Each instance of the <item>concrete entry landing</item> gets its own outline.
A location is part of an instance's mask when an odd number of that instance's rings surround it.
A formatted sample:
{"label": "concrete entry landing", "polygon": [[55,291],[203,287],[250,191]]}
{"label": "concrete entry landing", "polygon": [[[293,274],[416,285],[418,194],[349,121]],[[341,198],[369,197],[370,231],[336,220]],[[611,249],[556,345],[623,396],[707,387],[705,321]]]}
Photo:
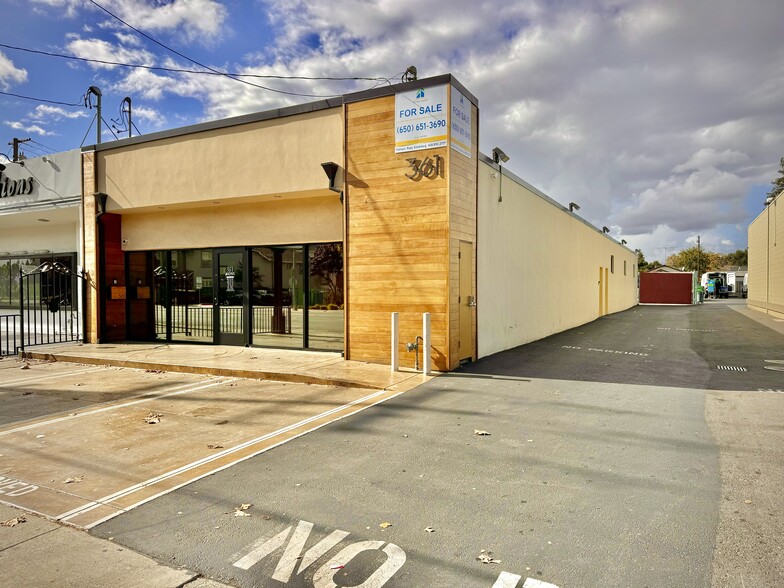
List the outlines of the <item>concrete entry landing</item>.
{"label": "concrete entry landing", "polygon": [[25,351],[25,358],[104,365],[186,373],[338,386],[387,389],[405,383],[409,388],[425,382],[421,374],[410,371],[391,372],[389,365],[344,360],[339,353],[230,346],[156,343],[131,343],[81,344],[77,343],[30,347]]}

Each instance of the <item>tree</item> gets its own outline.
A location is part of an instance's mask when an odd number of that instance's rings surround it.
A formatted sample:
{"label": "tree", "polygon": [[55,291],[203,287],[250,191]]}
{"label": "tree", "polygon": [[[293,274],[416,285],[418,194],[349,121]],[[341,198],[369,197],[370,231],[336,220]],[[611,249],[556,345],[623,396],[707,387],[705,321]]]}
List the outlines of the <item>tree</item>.
{"label": "tree", "polygon": [[652,262],[647,262],[642,251],[637,249],[638,261],[638,272],[646,272],[661,266],[662,264],[656,260]]}
{"label": "tree", "polygon": [[772,186],[771,190],[768,192],[767,197],[775,197],[779,195],[784,189],[784,156],[780,160],[779,176],[771,182]]}
{"label": "tree", "polygon": [[322,278],[326,283],[328,290],[329,290],[327,304],[335,304],[339,306],[343,304],[343,286],[342,282],[343,262],[343,257],[342,244],[329,243],[315,246],[309,264],[309,271],[310,275]]}
{"label": "tree", "polygon": [[748,251],[743,249],[739,249],[733,253],[730,253],[723,256],[722,265],[725,266],[748,266]]}
{"label": "tree", "polygon": [[671,255],[667,259],[666,264],[677,269],[682,269],[686,271],[698,271],[702,273],[719,269],[724,264],[725,256],[721,254],[701,249],[699,249],[696,245]]}

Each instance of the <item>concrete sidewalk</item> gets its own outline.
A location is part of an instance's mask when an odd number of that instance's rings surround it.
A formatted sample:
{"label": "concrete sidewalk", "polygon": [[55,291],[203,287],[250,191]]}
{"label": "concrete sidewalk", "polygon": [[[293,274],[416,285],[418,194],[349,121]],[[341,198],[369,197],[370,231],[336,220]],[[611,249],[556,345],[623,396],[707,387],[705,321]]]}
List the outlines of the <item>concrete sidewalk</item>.
{"label": "concrete sidewalk", "polygon": [[199,574],[186,569],[169,567],[110,541],[96,538],[83,531],[53,522],[0,504],[0,586],[20,588],[46,586],[72,587],[97,586],[110,586],[114,588],[176,588],[187,585],[191,588],[222,588],[224,584],[202,578]]}
{"label": "concrete sidewalk", "polygon": [[67,343],[30,347],[25,350],[24,358],[105,365],[143,369],[256,379],[360,388],[389,389],[412,388],[428,380],[421,374],[408,369],[392,373],[389,365],[344,360],[339,353],[296,350],[168,343],[121,343],[91,344]]}

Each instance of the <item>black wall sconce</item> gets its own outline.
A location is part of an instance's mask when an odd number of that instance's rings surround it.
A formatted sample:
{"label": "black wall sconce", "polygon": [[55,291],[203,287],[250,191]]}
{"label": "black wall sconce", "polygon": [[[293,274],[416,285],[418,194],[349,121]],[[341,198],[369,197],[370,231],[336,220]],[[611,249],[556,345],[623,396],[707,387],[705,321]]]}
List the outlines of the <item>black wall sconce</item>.
{"label": "black wall sconce", "polygon": [[108,196],[106,193],[96,192],[94,196],[96,200],[96,205],[97,211],[95,215],[96,221],[106,212],[106,207]]}

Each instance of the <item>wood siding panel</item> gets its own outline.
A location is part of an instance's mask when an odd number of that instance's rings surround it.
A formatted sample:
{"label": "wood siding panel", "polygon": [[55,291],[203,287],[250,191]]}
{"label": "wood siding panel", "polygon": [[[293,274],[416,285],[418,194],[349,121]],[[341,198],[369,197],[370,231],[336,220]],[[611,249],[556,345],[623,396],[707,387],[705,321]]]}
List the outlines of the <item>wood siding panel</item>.
{"label": "wood siding panel", "polygon": [[346,204],[347,212],[346,245],[348,334],[347,359],[385,363],[390,360],[390,312],[400,312],[400,349],[401,367],[414,367],[414,354],[405,352],[405,344],[422,335],[422,312],[431,312],[432,362],[435,370],[449,369],[448,308],[448,247],[449,216],[446,177],[413,181],[405,176],[411,171],[407,158],[440,155],[448,165],[448,148],[433,149],[398,154],[394,153],[394,96],[390,96],[346,105]]}

